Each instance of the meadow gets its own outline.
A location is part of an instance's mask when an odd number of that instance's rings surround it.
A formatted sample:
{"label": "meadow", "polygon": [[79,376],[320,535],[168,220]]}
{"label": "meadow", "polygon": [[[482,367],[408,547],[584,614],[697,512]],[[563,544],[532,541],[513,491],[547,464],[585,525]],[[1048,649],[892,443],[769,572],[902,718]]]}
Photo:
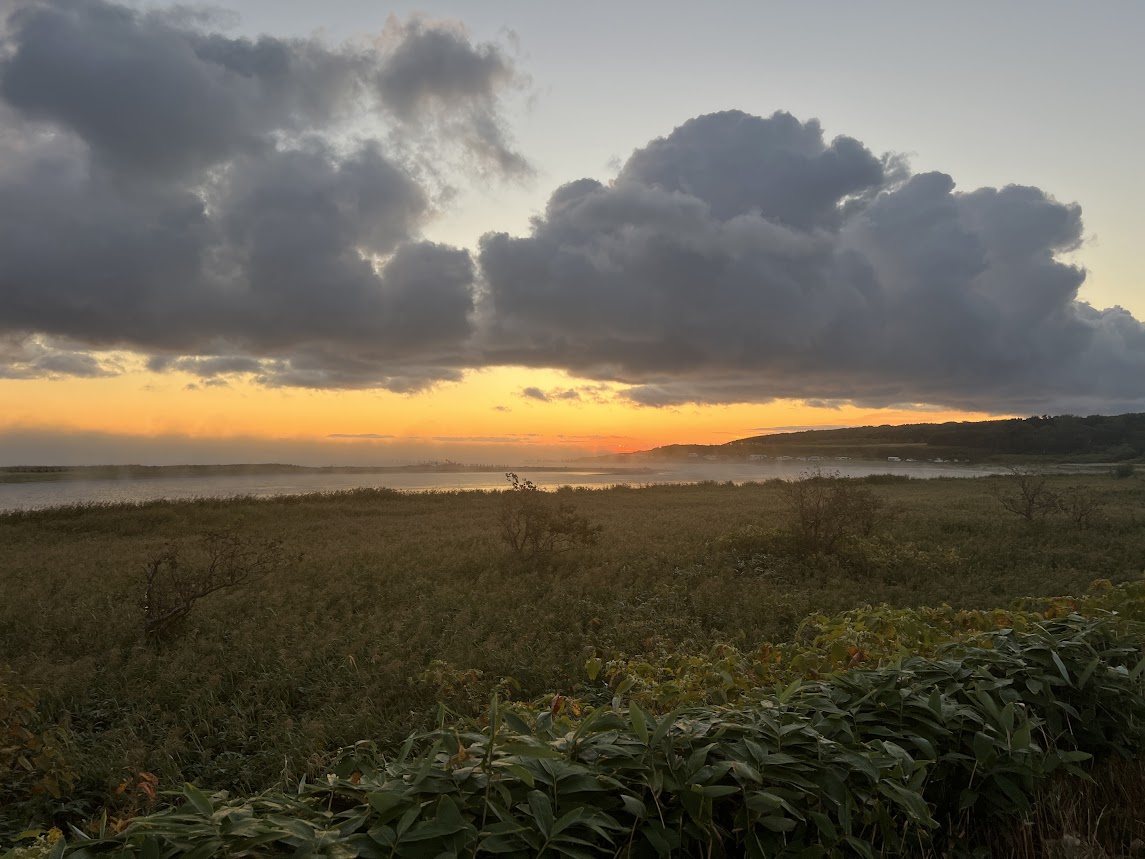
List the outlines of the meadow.
{"label": "meadow", "polygon": [[[381,750],[397,750],[408,735],[441,724],[443,705],[451,718],[481,717],[494,694],[506,702],[552,698],[590,703],[602,665],[675,666],[724,646],[746,654],[796,639],[802,620],[871,605],[990,610],[1020,599],[1083,594],[1094,580],[1139,581],[1145,568],[1145,480],[1057,475],[1046,479],[1055,493],[1092,504],[1088,516],[1057,513],[1030,521],[1000,503],[1013,489],[1007,478],[909,480],[873,477],[858,481],[892,512],[876,533],[846,541],[832,553],[797,551],[781,537],[793,514],[784,483],[709,484],[557,491],[553,496],[603,528],[595,545],[524,560],[505,546],[499,526],[502,492],[404,493],[376,490],[265,500],[242,499],[60,509],[0,515],[0,665],[0,683],[36,691],[35,727],[59,725],[67,787],[58,799],[44,794],[6,812],[9,825],[133,814],[156,807],[145,784],[169,791],[189,781],[204,791],[226,790],[242,795],[319,778],[341,749],[368,738]],[[256,583],[206,596],[173,633],[155,641],[145,634],[141,603],[145,566],[174,544],[192,565],[205,534],[223,530],[253,541],[280,540],[285,565]],[[641,699],[651,715],[692,700],[711,702],[710,688],[688,698],[678,687],[661,702],[653,692]]]}

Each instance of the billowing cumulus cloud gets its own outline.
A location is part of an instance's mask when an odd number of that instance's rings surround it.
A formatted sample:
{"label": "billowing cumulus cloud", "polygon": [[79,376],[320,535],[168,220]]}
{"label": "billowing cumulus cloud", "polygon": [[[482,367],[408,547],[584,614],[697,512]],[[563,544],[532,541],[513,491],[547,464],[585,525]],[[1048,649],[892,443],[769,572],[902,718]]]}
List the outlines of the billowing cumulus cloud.
{"label": "billowing cumulus cloud", "polygon": [[529,236],[485,235],[479,258],[487,283],[488,360],[563,368],[587,376],[634,384],[624,396],[649,406],[797,398],[879,405],[928,402],[973,409],[1109,409],[1145,406],[1145,326],[1121,308],[1098,310],[1076,298],[1086,273],[1061,258],[1082,243],[1081,208],[1059,202],[1037,188],[1013,186],[961,192],[945,173],[910,174],[896,157],[877,157],[851,137],[826,141],[819,126],[780,112],[767,119],[730,111],[699,117],[633,154],[611,185],[583,179],[556,189]]}
{"label": "billowing cumulus cloud", "polygon": [[[498,93],[516,79],[513,63],[498,45],[473,43],[457,25],[433,21],[393,22],[385,37],[334,48],[314,39],[232,38],[218,31],[211,15],[141,10],[105,0],[31,0],[14,5],[3,21],[0,67],[0,336],[66,337],[80,349],[124,348],[152,355],[151,367],[189,370],[205,377],[246,372],[262,384],[412,390],[459,376],[457,365],[471,333],[476,271],[469,251],[423,241],[421,234],[437,203],[400,141],[403,127],[431,120],[504,130]],[[491,137],[467,147],[496,171],[519,174],[504,133],[493,153]],[[0,353],[8,374],[61,373],[42,358],[18,360]],[[72,359],[73,373],[91,375],[99,365]],[[438,68],[433,59],[448,55],[450,65]]]}

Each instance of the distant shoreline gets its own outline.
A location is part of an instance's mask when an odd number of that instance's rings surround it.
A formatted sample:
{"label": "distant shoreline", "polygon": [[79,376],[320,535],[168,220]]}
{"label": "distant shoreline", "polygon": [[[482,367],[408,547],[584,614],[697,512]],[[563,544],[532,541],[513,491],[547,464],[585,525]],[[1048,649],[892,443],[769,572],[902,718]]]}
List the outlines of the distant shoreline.
{"label": "distant shoreline", "polygon": [[281,475],[440,473],[446,474],[511,472],[520,474],[535,473],[578,473],[636,475],[653,473],[650,468],[604,466],[593,464],[557,466],[470,465],[457,463],[428,463],[394,466],[305,466],[272,463],[262,464],[186,465],[145,466],[141,465],[59,466],[0,466],[0,484],[64,481],[236,476]]}

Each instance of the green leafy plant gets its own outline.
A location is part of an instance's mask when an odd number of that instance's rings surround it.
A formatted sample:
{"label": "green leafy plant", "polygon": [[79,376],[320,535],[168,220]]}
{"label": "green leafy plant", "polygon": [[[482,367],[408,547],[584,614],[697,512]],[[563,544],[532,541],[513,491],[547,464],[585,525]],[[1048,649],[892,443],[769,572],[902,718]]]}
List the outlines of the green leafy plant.
{"label": "green leafy plant", "polygon": [[660,716],[618,700],[581,712],[554,705],[526,714],[509,710],[494,696],[483,724],[467,722],[410,737],[397,753],[383,756],[368,742],[346,750],[323,782],[300,784],[296,791],[237,798],[185,786],[181,806],[136,819],[125,832],[78,844],[84,855],[252,855],[253,851],[337,855],[420,857],[501,853],[512,856],[785,856],[902,855],[955,842],[967,815],[1013,814],[1028,808],[1038,784],[1059,770],[1081,775],[1080,764],[1100,754],[1138,755],[1145,749],[1145,667],[1139,635],[1114,618],[1069,617],[1048,619],[1024,632],[997,628],[972,645],[951,642],[931,657],[911,656],[882,667],[858,669],[817,681],[795,681],[736,707],[685,707]]}
{"label": "green leafy plant", "polygon": [[22,810],[26,815],[42,809],[47,801],[60,799],[74,786],[77,776],[69,762],[70,734],[65,724],[46,723],[37,708],[37,696],[34,691],[16,682],[9,671],[0,670],[0,815],[6,810]]}

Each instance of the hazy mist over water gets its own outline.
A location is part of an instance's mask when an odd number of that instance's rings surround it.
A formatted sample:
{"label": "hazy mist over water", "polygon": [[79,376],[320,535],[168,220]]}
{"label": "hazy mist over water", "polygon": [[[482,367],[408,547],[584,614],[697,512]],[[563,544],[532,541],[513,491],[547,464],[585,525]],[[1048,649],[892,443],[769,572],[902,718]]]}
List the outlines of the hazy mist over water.
{"label": "hazy mist over water", "polygon": [[[139,503],[164,499],[179,500],[243,496],[264,497],[382,487],[408,491],[498,490],[506,487],[505,475],[499,472],[462,472],[454,473],[307,474],[210,476],[104,480],[68,480],[0,485],[0,511],[35,509],[72,504]],[[552,489],[561,486],[600,488],[621,484],[636,486],[672,483],[694,483],[706,480],[744,482],[776,478],[796,479],[814,471],[817,464],[793,461],[760,463],[649,463],[648,472],[628,475],[602,472],[587,468],[583,471],[529,472],[526,476],[541,488]],[[916,478],[975,477],[998,473],[1003,469],[988,466],[938,465],[929,463],[821,462],[822,471],[855,478],[875,474],[898,474]]]}

